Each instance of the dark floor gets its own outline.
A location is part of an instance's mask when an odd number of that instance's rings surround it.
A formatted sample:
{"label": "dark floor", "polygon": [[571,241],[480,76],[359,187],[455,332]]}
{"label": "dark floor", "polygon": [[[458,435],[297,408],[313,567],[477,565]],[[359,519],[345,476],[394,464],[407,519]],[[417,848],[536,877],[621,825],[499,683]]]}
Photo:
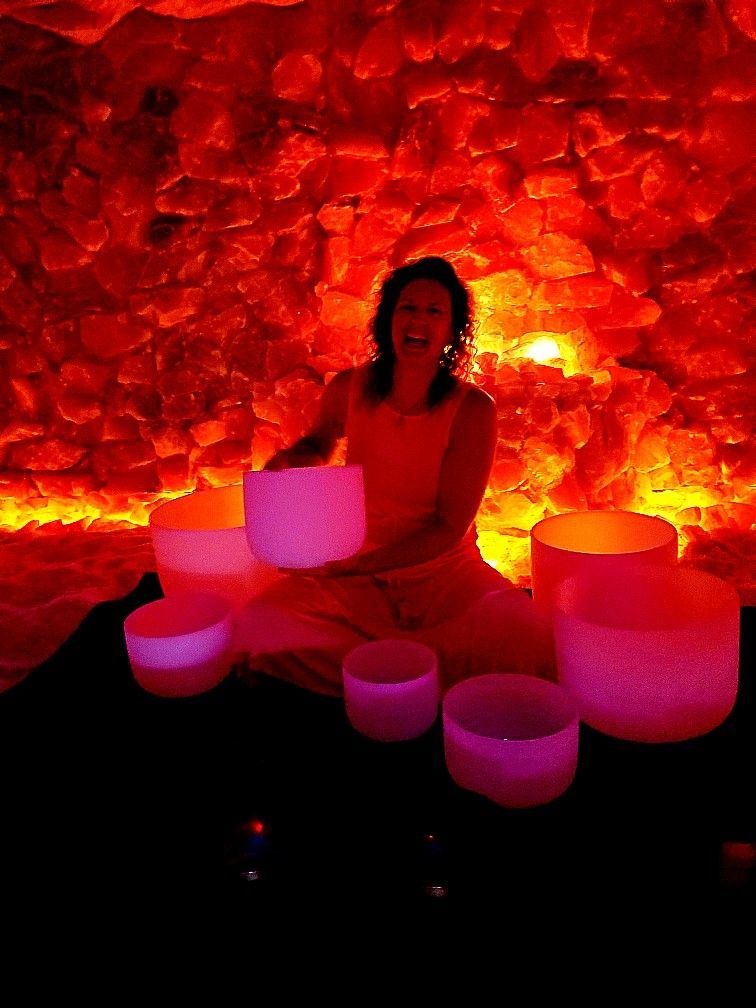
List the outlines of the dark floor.
{"label": "dark floor", "polygon": [[0,699],[0,754],[3,770],[1,898],[12,891],[41,906],[55,893],[86,907],[140,900],[156,905],[174,895],[214,901],[220,912],[313,914],[325,906],[355,920],[383,909],[418,922],[462,920],[481,911],[498,921],[544,918],[569,925],[578,907],[599,922],[637,912],[658,925],[681,916],[732,923],[740,913],[754,913],[754,877],[738,860],[749,848],[727,845],[756,842],[754,677],[755,609],[743,609],[741,687],[735,711],[719,729],[700,739],[658,747],[620,742],[581,726],[579,770],[573,786],[553,804],[532,810],[507,810],[453,785],[445,770],[440,723],[418,741],[390,744],[371,742],[352,731],[338,702],[261,677],[252,689],[231,677],[209,694],[182,700],[161,700],[142,691],[131,677],[122,636],[123,619],[134,608],[160,595],[156,577],[148,574],[130,597],[98,606],[58,653]]}

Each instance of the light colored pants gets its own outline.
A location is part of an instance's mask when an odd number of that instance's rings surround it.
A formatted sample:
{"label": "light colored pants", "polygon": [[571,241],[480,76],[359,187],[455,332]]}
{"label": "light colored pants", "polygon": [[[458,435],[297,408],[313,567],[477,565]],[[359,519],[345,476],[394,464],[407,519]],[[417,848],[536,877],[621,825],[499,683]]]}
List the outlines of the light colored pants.
{"label": "light colored pants", "polygon": [[442,690],[468,676],[497,672],[514,672],[554,678],[553,653],[549,629],[536,612],[529,594],[515,587],[476,555],[434,561],[384,575],[325,578],[298,574],[287,575],[247,605],[237,618],[235,649],[237,658],[252,670],[266,673],[321,693],[340,695],[342,691],[341,663],[351,649],[367,641],[389,638],[413,639],[433,648],[438,655]]}

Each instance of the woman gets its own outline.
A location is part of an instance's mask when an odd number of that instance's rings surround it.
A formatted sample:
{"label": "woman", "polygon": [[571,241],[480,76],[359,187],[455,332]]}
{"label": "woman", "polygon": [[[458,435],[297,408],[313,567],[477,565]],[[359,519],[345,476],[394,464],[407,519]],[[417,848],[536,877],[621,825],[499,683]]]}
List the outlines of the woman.
{"label": "woman", "polygon": [[367,519],[366,545],[356,556],[313,570],[290,573],[247,607],[238,622],[237,647],[249,656],[249,666],[321,692],[341,693],[341,660],[349,649],[374,638],[405,637],[426,643],[437,651],[444,686],[466,676],[492,670],[549,673],[549,639],[527,596],[483,561],[477,548],[474,519],[484,494],[494,458],[497,422],[495,404],[483,390],[457,376],[468,360],[471,342],[470,298],[449,262],[431,256],[394,271],[384,283],[372,328],[374,351],[369,364],[339,373],[324,390],[318,417],[307,435],[269,460],[268,469],[328,464],[339,438],[347,437],[347,463],[363,465]]}

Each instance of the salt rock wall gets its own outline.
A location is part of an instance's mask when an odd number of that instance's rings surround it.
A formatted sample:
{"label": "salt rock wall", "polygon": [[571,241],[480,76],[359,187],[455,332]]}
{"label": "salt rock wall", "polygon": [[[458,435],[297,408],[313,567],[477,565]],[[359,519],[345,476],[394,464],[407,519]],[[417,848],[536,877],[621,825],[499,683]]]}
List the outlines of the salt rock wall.
{"label": "salt rock wall", "polygon": [[753,167],[754,15],[746,0],[404,0],[257,3],[105,0],[99,3],[3,3],[0,24],[0,483],[4,522],[14,528],[51,519],[143,522],[154,501],[197,487],[230,483],[303,431],[328,376],[368,355],[366,331],[377,281],[393,266],[429,253],[449,256],[473,292],[479,319],[474,377],[497,399],[501,439],[492,483],[478,520],[484,554],[518,580],[526,582],[528,529],[545,514],[576,508],[626,508],[662,514],[680,528],[689,559],[750,587],[754,498]]}

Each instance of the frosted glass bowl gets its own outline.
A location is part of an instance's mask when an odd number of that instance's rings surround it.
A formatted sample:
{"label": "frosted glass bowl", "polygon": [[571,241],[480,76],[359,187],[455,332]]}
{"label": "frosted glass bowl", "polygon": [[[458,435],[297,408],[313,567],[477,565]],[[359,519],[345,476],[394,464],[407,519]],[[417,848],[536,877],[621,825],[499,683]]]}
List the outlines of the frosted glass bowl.
{"label": "frosted glass bowl", "polygon": [[362,734],[379,741],[400,741],[412,739],[426,732],[437,719],[439,698],[438,662],[434,651],[421,643],[407,640],[383,639],[360,645],[348,653],[342,662],[345,705],[348,718],[353,727]]}
{"label": "frosted glass bowl", "polygon": [[739,650],[739,597],[734,588],[711,574],[681,566],[647,566],[618,579],[606,572],[594,572],[567,579],[559,585],[555,596],[554,625],[559,682],[574,694],[583,722],[613,737],[641,742],[673,742],[699,736],[718,726],[732,710],[737,695]]}
{"label": "frosted glass bowl", "polygon": [[476,792],[506,807],[523,808],[548,803],[562,794],[573,781],[577,767],[579,724],[575,702],[568,692],[553,683],[530,676],[492,673],[463,680],[448,690],[443,699],[442,710],[446,765],[451,777],[460,787]]}
{"label": "frosted glass bowl", "polygon": [[161,505],[150,513],[149,525],[160,583],[165,596],[188,591],[206,592],[224,597],[236,608],[240,608],[278,578],[278,573],[250,552],[245,529],[243,490],[241,484],[194,492]]}
{"label": "frosted glass bowl", "polygon": [[197,593],[179,593],[144,605],[130,614],[124,622],[124,633],[128,656],[135,679],[146,691],[162,697],[186,697],[204,692],[218,685],[226,677],[231,665],[231,649],[233,633],[233,620],[231,605],[219,596]]}
{"label": "frosted glass bowl", "polygon": [[555,588],[561,580],[577,574],[606,571],[619,580],[628,571],[644,564],[675,564],[678,548],[677,532],[674,526],[662,518],[626,511],[586,511],[559,514],[541,520],[531,528],[531,567],[533,599],[539,611],[547,616],[551,615]]}
{"label": "frosted glass bowl", "polygon": [[316,567],[328,562],[345,559],[357,553],[364,543],[366,527],[363,470],[359,465],[291,468],[275,471],[255,471],[244,474],[244,507],[249,547],[256,556],[274,567],[298,569]]}

